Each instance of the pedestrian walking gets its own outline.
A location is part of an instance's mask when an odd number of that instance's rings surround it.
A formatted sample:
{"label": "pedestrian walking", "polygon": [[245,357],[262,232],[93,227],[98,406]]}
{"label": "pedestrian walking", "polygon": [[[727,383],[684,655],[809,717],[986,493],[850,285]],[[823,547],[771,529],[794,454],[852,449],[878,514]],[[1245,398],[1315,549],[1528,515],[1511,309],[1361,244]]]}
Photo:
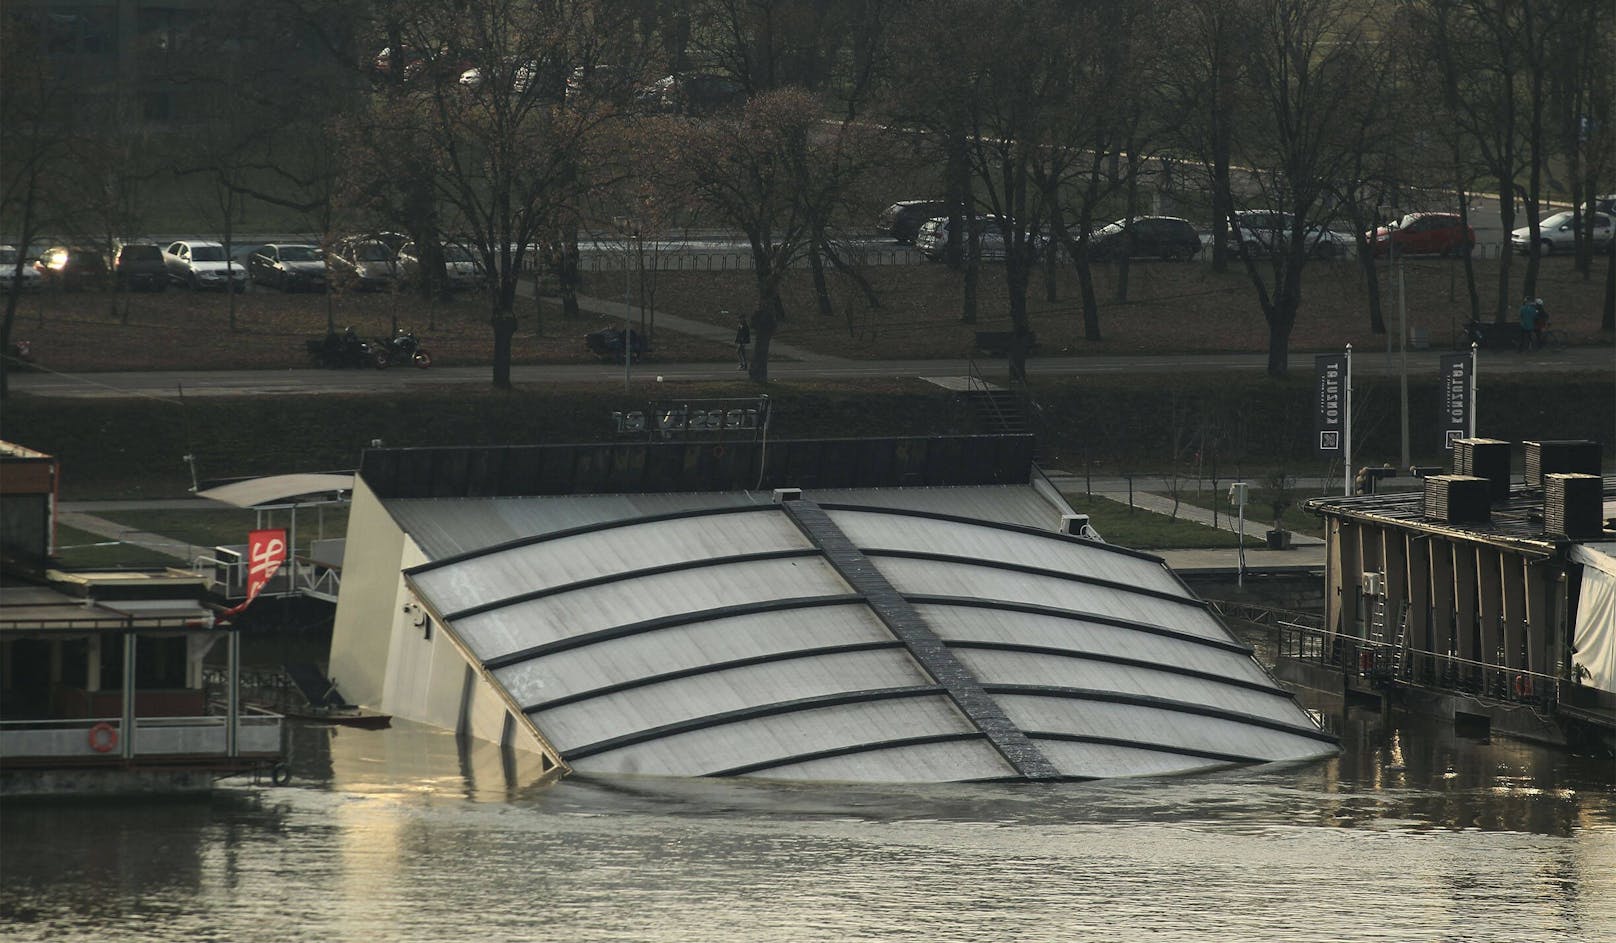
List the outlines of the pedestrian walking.
{"label": "pedestrian walking", "polygon": [[736,348],[738,360],[738,370],[749,370],[748,347],[751,341],[751,333],[747,320],[743,317],[738,320],[738,325],[734,341]]}
{"label": "pedestrian walking", "polygon": [[1540,309],[1532,296],[1525,296],[1518,312],[1520,333],[1517,349],[1523,351],[1531,351],[1536,335],[1536,324]]}

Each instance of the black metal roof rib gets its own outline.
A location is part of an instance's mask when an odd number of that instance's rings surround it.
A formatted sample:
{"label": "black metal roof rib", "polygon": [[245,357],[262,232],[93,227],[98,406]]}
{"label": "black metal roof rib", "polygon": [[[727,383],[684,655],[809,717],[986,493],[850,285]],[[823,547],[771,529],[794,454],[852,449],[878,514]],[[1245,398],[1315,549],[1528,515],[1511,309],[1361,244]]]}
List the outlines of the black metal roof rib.
{"label": "black metal roof rib", "polygon": [[707,774],[716,777],[747,775],[797,764],[873,752],[942,743],[963,742],[986,739],[980,732],[939,734],[860,743],[836,748],[784,756],[743,765]]}
{"label": "black metal roof rib", "polygon": [[1080,542],[1086,547],[1102,552],[1125,556],[1164,565],[1163,557],[1148,552],[1038,528],[1028,525],[988,520],[919,509],[859,505],[842,503],[820,503],[820,507],[828,511],[851,511],[929,519],[1014,532],[1043,539],[1067,543]]}
{"label": "black metal roof rib", "polygon": [[563,757],[568,763],[615,750],[677,735],[762,718],[827,707],[842,706],[873,701],[944,695],[946,691],[938,685],[855,691],[813,696],[764,704],[698,717],[640,730],[562,751]]}
{"label": "black metal roof rib", "polygon": [[754,666],[823,656],[898,649],[902,647],[898,640],[881,640],[850,643],[806,649],[796,649],[774,652],[725,661],[705,663],[671,671],[642,676],[525,705],[520,709],[525,713],[532,715],[579,702],[665,682]]}
{"label": "black metal roof rib", "polygon": [[999,705],[948,648],[913,607],[891,584],[863,552],[834,523],[823,509],[808,500],[784,501],[781,506],[856,592],[860,593],[882,621],[909,650],[912,656],[946,691],[963,712],[1022,776],[1036,780],[1059,779],[1062,774],[1024,733],[1013,724]]}
{"label": "black metal roof rib", "polygon": [[819,556],[814,549],[798,548],[714,557],[705,557],[633,570],[625,570],[587,579],[543,588],[492,600],[446,614],[446,618],[459,619],[541,598],[595,586],[612,584],[624,580],[720,565]]}
{"label": "black metal roof rib", "polygon": [[994,600],[975,597],[961,597],[931,594],[912,594],[908,597],[911,603],[958,607],[981,608],[1019,612],[1075,621],[1090,622],[1114,626],[1248,656],[1255,652],[1251,647],[1235,641],[1197,635],[1150,623],[1135,621],[1108,615],[1007,600]]}
{"label": "black metal roof rib", "polygon": [[1227,686],[1236,687],[1294,702],[1294,695],[1279,687],[1245,679],[1229,677],[1177,665],[1115,655],[1031,644],[975,640],[951,640],[946,643],[952,649],[962,649],[1024,653],[1106,663],[1193,678]]}
{"label": "black metal roof rib", "polygon": [[1336,736],[1314,727],[1303,727],[1272,719],[1209,706],[1148,695],[1140,695],[1109,691],[1040,685],[988,683],[982,687],[992,693],[1062,698],[1123,704],[1216,718],[1291,734],[1336,745],[1339,741]]}
{"label": "black metal roof rib", "polygon": [[615,626],[554,640],[484,660],[483,665],[490,670],[496,670],[526,661],[556,653],[629,636],[657,631],[668,628],[754,614],[841,605],[862,604],[862,598],[854,593],[833,596],[785,598],[681,613]]}
{"label": "black metal roof rib", "polygon": [[521,537],[447,556],[408,568],[403,571],[411,575],[430,571],[481,557],[488,556],[530,545],[614,529],[661,522],[726,514],[768,512],[774,510],[773,504],[765,504],[703,507],[651,515],[635,516],[602,521],[556,531]]}

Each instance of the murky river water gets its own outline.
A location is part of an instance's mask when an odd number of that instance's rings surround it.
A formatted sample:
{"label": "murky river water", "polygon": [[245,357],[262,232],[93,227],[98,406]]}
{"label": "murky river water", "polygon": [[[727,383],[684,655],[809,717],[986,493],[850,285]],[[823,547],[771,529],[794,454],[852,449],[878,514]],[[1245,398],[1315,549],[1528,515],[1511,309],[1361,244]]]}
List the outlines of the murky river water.
{"label": "murky river water", "polygon": [[296,779],[287,789],[233,785],[207,800],[114,804],[8,804],[0,813],[0,940],[21,941],[683,941],[913,940],[1616,941],[1616,770],[1609,761],[1584,760],[1500,739],[1487,743],[1456,738],[1437,722],[1353,713],[1339,720],[1345,751],[1339,759],[1300,767],[1244,769],[1197,777],[1035,787],[860,788],[655,779],[535,783],[484,746],[461,750],[450,735],[406,724],[381,732],[299,726],[293,733]]}

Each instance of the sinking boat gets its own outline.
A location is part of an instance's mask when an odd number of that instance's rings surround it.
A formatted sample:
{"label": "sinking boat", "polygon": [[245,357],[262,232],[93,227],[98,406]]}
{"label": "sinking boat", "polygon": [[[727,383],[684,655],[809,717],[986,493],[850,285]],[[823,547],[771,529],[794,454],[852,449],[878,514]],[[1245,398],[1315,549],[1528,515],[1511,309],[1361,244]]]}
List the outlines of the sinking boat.
{"label": "sinking boat", "polygon": [[746,443],[642,442],[612,445],[369,450],[356,481],[329,667],[350,699],[377,710],[538,754],[553,771],[877,782],[1044,781],[1179,773],[1233,764],[1310,760],[1336,753],[1335,741],[1253,660],[1251,651],[1158,558],[1098,541],[1033,464],[1030,436],[985,436]]}

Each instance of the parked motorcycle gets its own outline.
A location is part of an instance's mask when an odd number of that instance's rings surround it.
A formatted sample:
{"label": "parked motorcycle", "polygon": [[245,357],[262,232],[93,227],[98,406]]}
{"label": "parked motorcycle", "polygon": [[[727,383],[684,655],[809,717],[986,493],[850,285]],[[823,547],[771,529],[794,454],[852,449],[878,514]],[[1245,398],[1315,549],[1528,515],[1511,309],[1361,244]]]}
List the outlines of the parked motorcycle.
{"label": "parked motorcycle", "polygon": [[375,352],[375,365],[379,368],[385,368],[393,364],[412,364],[418,368],[425,369],[432,365],[432,357],[429,351],[420,346],[418,338],[412,332],[400,329],[389,339],[377,339],[372,346]]}
{"label": "parked motorcycle", "polygon": [[[323,368],[386,366],[378,361],[378,351],[358,336],[350,326],[341,335],[331,331],[324,338],[307,340],[306,347],[312,363]],[[386,354],[381,352],[380,357],[385,360]]]}

